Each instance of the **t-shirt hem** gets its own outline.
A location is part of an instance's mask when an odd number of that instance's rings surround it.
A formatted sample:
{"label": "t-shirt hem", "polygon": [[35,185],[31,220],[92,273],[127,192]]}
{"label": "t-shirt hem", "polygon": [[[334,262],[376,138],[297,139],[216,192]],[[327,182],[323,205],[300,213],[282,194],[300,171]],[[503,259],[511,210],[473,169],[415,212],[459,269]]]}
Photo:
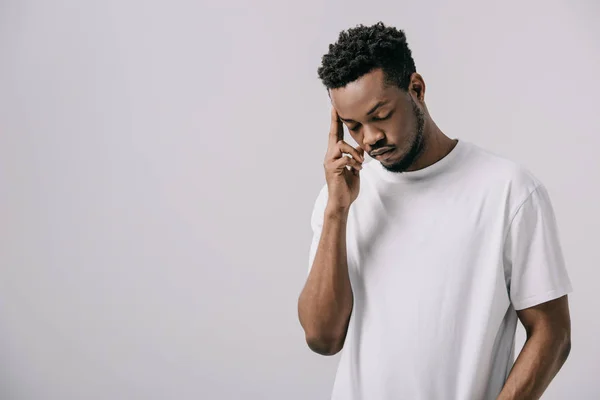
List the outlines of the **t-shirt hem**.
{"label": "t-shirt hem", "polygon": [[526,298],[522,300],[513,301],[512,303],[515,310],[520,310],[538,305],[561,297],[572,292],[573,290],[572,285],[568,285],[558,289],[554,289],[542,294]]}

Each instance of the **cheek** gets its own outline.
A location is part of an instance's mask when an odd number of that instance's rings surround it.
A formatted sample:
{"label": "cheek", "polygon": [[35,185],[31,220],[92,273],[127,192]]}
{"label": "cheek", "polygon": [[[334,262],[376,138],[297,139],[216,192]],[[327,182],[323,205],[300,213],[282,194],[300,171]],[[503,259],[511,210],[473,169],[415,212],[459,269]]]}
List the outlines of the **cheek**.
{"label": "cheek", "polygon": [[386,123],[382,128],[388,137],[396,139],[401,139],[407,135],[410,131],[410,125],[408,121],[404,118],[395,117],[386,122]]}
{"label": "cheek", "polygon": [[414,135],[416,131],[417,123],[416,119],[412,116],[406,116],[403,118],[398,120],[395,124],[395,129],[399,136],[407,136]]}
{"label": "cheek", "polygon": [[344,139],[347,143],[347,137],[350,136],[357,144],[361,145],[362,143],[362,135],[357,132],[352,132],[347,129],[346,129],[344,133]]}
{"label": "cheek", "polygon": [[352,137],[354,140],[358,136],[358,132],[352,132],[344,123],[343,128],[343,134],[345,139],[348,136]]}

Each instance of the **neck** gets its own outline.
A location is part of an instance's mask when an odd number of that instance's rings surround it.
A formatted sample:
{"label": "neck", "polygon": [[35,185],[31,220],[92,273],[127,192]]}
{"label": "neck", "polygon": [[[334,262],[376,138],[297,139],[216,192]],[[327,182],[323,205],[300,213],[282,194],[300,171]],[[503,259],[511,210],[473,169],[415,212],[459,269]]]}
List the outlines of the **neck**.
{"label": "neck", "polygon": [[432,119],[428,116],[425,123],[424,130],[424,148],[422,153],[411,167],[406,170],[409,171],[413,171],[425,168],[435,163],[443,158],[452,151],[458,141],[451,139],[442,132]]}

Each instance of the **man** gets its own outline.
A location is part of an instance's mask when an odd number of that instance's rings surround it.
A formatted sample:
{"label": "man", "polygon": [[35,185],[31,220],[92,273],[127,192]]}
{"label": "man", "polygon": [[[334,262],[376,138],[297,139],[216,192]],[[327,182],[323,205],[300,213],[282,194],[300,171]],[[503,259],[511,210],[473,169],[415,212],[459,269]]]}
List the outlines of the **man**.
{"label": "man", "polygon": [[[310,250],[309,275],[298,301],[299,318],[309,347],[318,354],[333,355],[343,349],[331,398],[337,400],[538,399],[564,363],[570,351],[570,320],[567,296],[572,290],[559,242],[555,218],[546,187],[525,168],[463,140],[448,138],[431,118],[425,103],[425,82],[416,69],[403,31],[379,23],[369,27],[359,25],[340,34],[338,42],[330,46],[317,73],[327,88],[332,105],[329,145],[324,164],[326,183],[316,199],[312,216],[313,240]],[[527,331],[527,342],[513,365],[514,339],[518,318]],[[343,140],[343,122],[358,145],[355,149]],[[364,164],[364,152],[375,159]]]}

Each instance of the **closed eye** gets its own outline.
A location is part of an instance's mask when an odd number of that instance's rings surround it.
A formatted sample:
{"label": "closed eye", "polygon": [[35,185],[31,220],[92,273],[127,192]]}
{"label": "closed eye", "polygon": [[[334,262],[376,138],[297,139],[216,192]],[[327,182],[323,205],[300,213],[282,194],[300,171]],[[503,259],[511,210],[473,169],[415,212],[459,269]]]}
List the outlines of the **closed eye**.
{"label": "closed eye", "polygon": [[[383,117],[377,118],[379,117],[372,117],[372,120],[375,121],[382,121],[388,119],[393,113],[394,112],[390,112],[389,114]],[[360,126],[360,124],[358,124],[353,127],[348,127],[349,131],[353,131],[351,132],[357,131]]]}
{"label": "closed eye", "polygon": [[389,114],[383,117],[380,118],[376,117],[371,118],[376,121],[380,121],[388,119],[391,115],[393,113],[389,113]]}

